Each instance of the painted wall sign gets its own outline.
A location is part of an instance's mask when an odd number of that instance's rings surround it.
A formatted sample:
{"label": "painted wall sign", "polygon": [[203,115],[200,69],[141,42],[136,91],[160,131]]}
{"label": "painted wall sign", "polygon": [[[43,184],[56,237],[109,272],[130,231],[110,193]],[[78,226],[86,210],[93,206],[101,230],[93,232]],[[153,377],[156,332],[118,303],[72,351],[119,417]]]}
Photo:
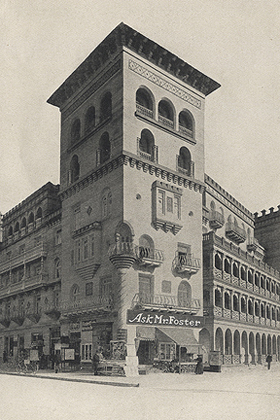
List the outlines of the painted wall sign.
{"label": "painted wall sign", "polygon": [[199,328],[203,327],[204,323],[204,317],[200,316],[195,316],[184,314],[164,313],[157,311],[127,310],[127,324],[132,324],[150,326],[154,326],[158,325],[162,327],[163,326],[171,326],[186,327]]}

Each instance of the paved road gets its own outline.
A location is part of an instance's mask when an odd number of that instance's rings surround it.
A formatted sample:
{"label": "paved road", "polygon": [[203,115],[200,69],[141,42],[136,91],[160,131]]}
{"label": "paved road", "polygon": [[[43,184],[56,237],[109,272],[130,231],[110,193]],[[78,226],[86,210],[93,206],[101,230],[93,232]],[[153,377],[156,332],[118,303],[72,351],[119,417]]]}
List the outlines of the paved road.
{"label": "paved road", "polygon": [[254,368],[226,369],[221,373],[204,373],[204,375],[152,374],[137,378],[140,384],[139,388],[127,388],[96,384],[58,381],[50,378],[43,378],[19,376],[0,375],[1,397],[0,402],[1,406],[0,420],[58,420],[62,419],[73,420],[109,419],[118,420],[166,420],[215,420],[219,419],[232,420],[271,420],[280,418],[280,369],[272,366],[272,370],[268,371],[263,367]]}

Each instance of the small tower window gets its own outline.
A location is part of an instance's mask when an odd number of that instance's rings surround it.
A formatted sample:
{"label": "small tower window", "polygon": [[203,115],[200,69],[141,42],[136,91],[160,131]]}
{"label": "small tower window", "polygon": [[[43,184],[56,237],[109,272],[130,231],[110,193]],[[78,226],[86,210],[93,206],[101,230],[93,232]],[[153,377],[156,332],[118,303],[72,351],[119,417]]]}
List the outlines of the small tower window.
{"label": "small tower window", "polygon": [[112,113],[112,94],[109,92],[107,92],[102,98],[100,104],[100,123],[111,117]]}
{"label": "small tower window", "polygon": [[79,119],[76,119],[73,123],[71,129],[71,142],[72,144],[78,141],[80,138],[81,124]]}
{"label": "small tower window", "polygon": [[74,155],[71,160],[70,165],[69,182],[70,183],[72,183],[78,180],[80,175],[80,167],[77,155]]}
{"label": "small tower window", "polygon": [[85,131],[87,132],[91,130],[95,125],[95,110],[94,106],[92,106],[87,110],[85,120]]}

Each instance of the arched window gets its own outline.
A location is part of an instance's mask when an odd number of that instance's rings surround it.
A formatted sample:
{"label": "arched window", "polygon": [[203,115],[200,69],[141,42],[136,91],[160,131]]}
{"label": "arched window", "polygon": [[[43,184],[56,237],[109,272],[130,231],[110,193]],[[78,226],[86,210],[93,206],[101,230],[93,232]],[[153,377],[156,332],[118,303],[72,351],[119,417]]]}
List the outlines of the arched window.
{"label": "arched window", "polygon": [[248,300],[248,313],[251,315],[253,315],[253,305],[251,300]]}
{"label": "arched window", "polygon": [[178,290],[178,306],[183,307],[189,307],[191,302],[191,286],[186,281],[182,281],[179,285]]}
{"label": "arched window", "polygon": [[270,319],[271,313],[270,312],[270,308],[268,305],[266,308],[266,318],[269,319]]}
{"label": "arched window", "polygon": [[231,309],[231,304],[230,297],[229,293],[225,292],[224,299],[225,297],[225,308],[227,309]]}
{"label": "arched window", "polygon": [[215,306],[222,307],[222,294],[220,290],[219,289],[215,289]]}
{"label": "arched window", "polygon": [[102,135],[99,142],[99,149],[98,151],[99,155],[97,159],[100,164],[104,163],[105,162],[110,159],[111,151],[111,145],[108,132],[106,132],[102,134]]}
{"label": "arched window", "polygon": [[78,303],[79,295],[79,286],[76,284],[74,284],[71,289],[70,294],[70,298],[73,303],[76,304]]}
{"label": "arched window", "polygon": [[259,287],[260,280],[259,275],[258,273],[255,273],[255,285]]}
{"label": "arched window", "polygon": [[42,217],[42,209],[43,208],[39,207],[36,213],[36,220],[39,219],[43,218]]}
{"label": "arched window", "polygon": [[142,151],[144,154],[148,154],[151,158],[153,156],[154,148],[154,137],[152,133],[149,130],[145,129],[143,130],[142,130],[140,139],[139,140],[139,147],[140,155]]}
{"label": "arched window", "polygon": [[245,298],[243,296],[241,299],[241,311],[242,313],[246,313],[246,307],[247,307]]}
{"label": "arched window", "polygon": [[222,260],[221,256],[217,253],[216,255],[215,253],[215,268],[220,269],[218,270],[222,270]]}
{"label": "arched window", "polygon": [[233,295],[233,310],[235,311],[239,311],[238,297],[235,295]]}
{"label": "arched window", "polygon": [[34,214],[35,213],[31,212],[28,218],[28,224],[34,223]]}
{"label": "arched window", "polygon": [[259,303],[257,302],[255,302],[255,314],[256,316],[260,316],[260,312]]}
{"label": "arched window", "polygon": [[189,176],[193,176],[194,174],[194,167],[193,163],[191,159],[191,155],[189,149],[185,147],[181,147],[179,152],[178,159],[178,168],[179,172],[182,168],[184,172],[185,173]]}
{"label": "arched window", "polygon": [[143,234],[139,239],[139,258],[154,258],[154,244],[153,240],[150,236]]}
{"label": "arched window", "polygon": [[12,236],[13,234],[13,228],[11,225],[8,230],[8,236]]}
{"label": "arched window", "polygon": [[111,117],[112,113],[112,94],[109,92],[107,92],[102,98],[100,104],[100,123]]}
{"label": "arched window", "polygon": [[80,139],[81,133],[80,134],[81,128],[81,124],[79,119],[76,119],[73,123],[71,129],[71,142],[72,144],[76,142]]}
{"label": "arched window", "polygon": [[265,318],[265,308],[263,302],[261,305],[261,317],[264,318]]}
{"label": "arched window", "polygon": [[158,109],[158,117],[160,122],[169,127],[174,128],[174,113],[171,105],[168,101],[164,100],[162,100],[159,102]]}
{"label": "arched window", "polygon": [[192,136],[193,134],[193,119],[189,112],[183,111],[181,111],[179,115],[179,129],[181,133],[187,134]]}
{"label": "arched window", "polygon": [[261,288],[264,289],[265,289],[265,280],[263,276],[261,276]]}
{"label": "arched window", "polygon": [[136,93],[136,106],[137,110],[153,119],[153,100],[150,93],[145,89],[141,88],[139,88]]}
{"label": "arched window", "polygon": [[230,261],[226,258],[225,257],[224,264],[224,270],[227,274],[231,274],[231,268]]}
{"label": "arched window", "polygon": [[[246,280],[246,270],[244,266],[241,266],[241,271],[240,269],[241,274],[241,278],[242,280]],[[252,282],[252,271],[251,273],[249,269],[248,274],[248,280],[251,284]]]}
{"label": "arched window", "polygon": [[239,278],[239,273],[238,266],[236,262],[234,262],[232,267],[233,269],[233,276],[237,278]]}
{"label": "arched window", "polygon": [[79,178],[80,174],[80,167],[78,157],[77,155],[74,155],[71,160],[70,165],[69,182],[70,183],[76,182]]}
{"label": "arched window", "polygon": [[21,228],[25,228],[26,226],[26,218],[24,217],[21,222]]}
{"label": "arched window", "polygon": [[95,125],[95,108],[96,107],[93,106],[89,107],[86,113],[85,120],[85,131],[87,132],[91,130]]}
{"label": "arched window", "polygon": [[14,229],[14,232],[18,232],[19,230],[19,222],[17,222]]}

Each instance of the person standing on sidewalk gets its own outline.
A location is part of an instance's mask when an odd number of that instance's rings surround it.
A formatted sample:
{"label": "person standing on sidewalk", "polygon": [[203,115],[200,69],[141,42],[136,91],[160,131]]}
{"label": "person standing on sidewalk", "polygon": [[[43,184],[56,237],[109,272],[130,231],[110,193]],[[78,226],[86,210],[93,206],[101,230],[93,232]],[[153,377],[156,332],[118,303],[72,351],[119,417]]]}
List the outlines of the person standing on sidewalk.
{"label": "person standing on sidewalk", "polygon": [[268,370],[270,370],[270,368],[272,360],[272,356],[269,354],[266,359],[266,361],[268,365]]}

